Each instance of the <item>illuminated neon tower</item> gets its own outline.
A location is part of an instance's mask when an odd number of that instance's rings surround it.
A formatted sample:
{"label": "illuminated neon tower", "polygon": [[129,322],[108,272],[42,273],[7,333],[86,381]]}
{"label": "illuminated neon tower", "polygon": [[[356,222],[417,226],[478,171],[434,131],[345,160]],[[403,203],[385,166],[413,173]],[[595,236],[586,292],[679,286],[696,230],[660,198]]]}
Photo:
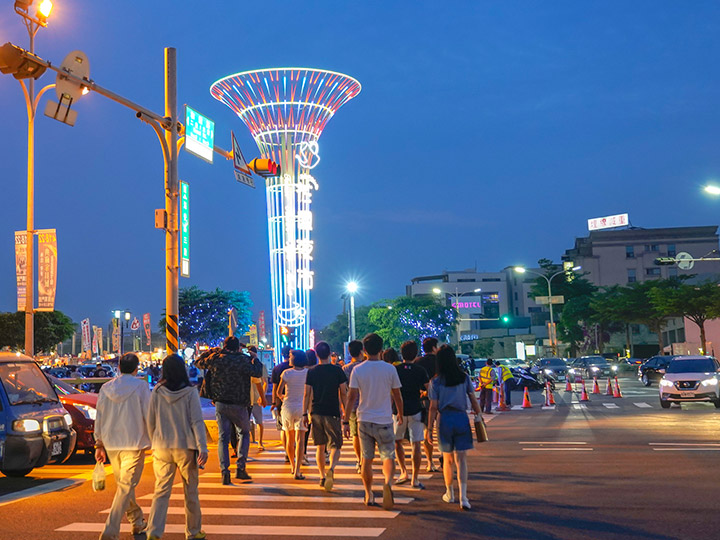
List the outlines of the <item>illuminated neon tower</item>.
{"label": "illuminated neon tower", "polygon": [[313,190],[318,190],[318,184],[309,171],[320,162],[318,140],[328,121],[341,106],[359,94],[362,85],[354,78],[335,72],[303,68],[276,68],[239,73],[224,78],[211,85],[211,95],[232,109],[249,128],[263,157],[276,161],[280,165],[281,175],[266,179],[270,262],[273,311],[273,343],[278,350],[282,344],[281,327],[286,329],[289,343],[295,348],[309,349],[310,319],[310,292],[313,288],[314,276],[311,266],[314,245],[311,235],[313,220],[311,206]]}

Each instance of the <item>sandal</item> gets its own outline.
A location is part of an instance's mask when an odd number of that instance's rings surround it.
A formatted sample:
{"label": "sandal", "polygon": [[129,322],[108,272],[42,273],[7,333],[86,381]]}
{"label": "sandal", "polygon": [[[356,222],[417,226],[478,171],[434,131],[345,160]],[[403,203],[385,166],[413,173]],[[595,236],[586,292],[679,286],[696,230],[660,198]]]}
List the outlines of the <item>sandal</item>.
{"label": "sandal", "polygon": [[372,507],[377,506],[377,502],[376,504],[374,500],[374,495],[369,498],[365,497],[364,500],[364,504],[369,507]]}
{"label": "sandal", "polygon": [[395,483],[397,485],[401,485],[406,483],[409,481],[409,477],[406,475],[398,478]]}
{"label": "sandal", "polygon": [[306,477],[302,474],[301,473],[299,474],[295,474],[294,477],[295,480],[305,480]]}

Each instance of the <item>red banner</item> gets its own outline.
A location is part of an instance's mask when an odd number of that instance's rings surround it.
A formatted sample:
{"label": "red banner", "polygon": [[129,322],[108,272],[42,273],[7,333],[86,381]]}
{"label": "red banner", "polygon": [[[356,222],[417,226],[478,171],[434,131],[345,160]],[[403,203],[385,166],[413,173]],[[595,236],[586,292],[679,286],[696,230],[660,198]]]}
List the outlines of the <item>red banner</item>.
{"label": "red banner", "polygon": [[262,341],[266,336],[265,313],[264,311],[260,311],[258,319],[258,332],[260,341]]}
{"label": "red banner", "polygon": [[143,324],[148,346],[151,346],[151,328],[150,313],[147,313],[143,315]]}

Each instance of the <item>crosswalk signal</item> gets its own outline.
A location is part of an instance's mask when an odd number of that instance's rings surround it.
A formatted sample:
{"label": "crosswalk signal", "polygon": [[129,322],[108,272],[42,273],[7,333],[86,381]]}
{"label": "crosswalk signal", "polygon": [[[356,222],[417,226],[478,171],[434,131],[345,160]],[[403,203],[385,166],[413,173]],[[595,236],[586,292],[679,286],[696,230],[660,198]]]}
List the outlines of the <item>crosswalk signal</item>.
{"label": "crosswalk signal", "polygon": [[0,47],[0,73],[13,75],[17,80],[30,78],[37,79],[46,71],[47,67],[36,61],[30,58],[26,58],[25,51],[9,42]]}
{"label": "crosswalk signal", "polygon": [[279,176],[280,174],[280,166],[275,162],[269,159],[257,158],[248,163],[248,168],[260,176],[265,178]]}
{"label": "crosswalk signal", "polygon": [[289,328],[285,326],[281,326],[280,329],[280,335],[281,341],[283,345],[287,345],[289,342]]}

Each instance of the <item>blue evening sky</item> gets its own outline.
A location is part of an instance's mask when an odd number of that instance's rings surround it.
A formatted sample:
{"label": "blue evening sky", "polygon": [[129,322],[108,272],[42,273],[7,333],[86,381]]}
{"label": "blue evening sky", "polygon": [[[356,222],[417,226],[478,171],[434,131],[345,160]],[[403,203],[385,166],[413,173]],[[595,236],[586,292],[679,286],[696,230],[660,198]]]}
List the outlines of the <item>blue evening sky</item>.
{"label": "blue evening sky", "polygon": [[[230,148],[230,129],[236,132],[247,156],[257,155],[250,133],[232,111],[210,96],[209,85],[225,75],[250,69],[290,66],[316,67],[346,73],[360,80],[363,90],[331,119],[320,141],[321,164],[313,171],[321,187],[315,195],[313,326],[319,328],[337,316],[344,282],[351,277],[360,281],[359,304],[402,294],[411,277],[472,267],[492,272],[510,264],[531,264],[543,256],[555,260],[587,230],[587,218],[629,212],[632,225],[646,227],[718,224],[720,200],[709,200],[700,191],[704,182],[720,175],[720,71],[720,4],[712,1],[442,1],[290,1],[234,2],[57,0],[49,27],[38,32],[36,52],[57,63],[76,48],[90,56],[91,76],[98,84],[163,113],[163,46],[175,46],[178,52],[179,98],[216,121],[216,144]],[[56,306],[77,321],[88,316],[93,324],[106,325],[113,308],[152,313],[154,326],[164,306],[164,236],[153,228],[154,210],[163,206],[163,164],[156,135],[127,109],[93,93],[77,104],[78,122],[71,128],[41,115],[36,120],[36,227],[58,229],[59,283]],[[191,184],[191,278],[181,280],[181,286],[249,290],[258,310],[270,311],[265,197],[262,189],[252,190],[234,181],[231,163],[218,159],[212,166],[182,151],[179,176]],[[2,185],[0,220],[0,311],[15,310],[13,231],[25,229],[26,117],[20,86],[8,75],[0,76],[0,181]],[[27,34],[10,0],[0,4],[0,41],[27,46]],[[52,73],[40,78],[40,86],[54,82]]]}

